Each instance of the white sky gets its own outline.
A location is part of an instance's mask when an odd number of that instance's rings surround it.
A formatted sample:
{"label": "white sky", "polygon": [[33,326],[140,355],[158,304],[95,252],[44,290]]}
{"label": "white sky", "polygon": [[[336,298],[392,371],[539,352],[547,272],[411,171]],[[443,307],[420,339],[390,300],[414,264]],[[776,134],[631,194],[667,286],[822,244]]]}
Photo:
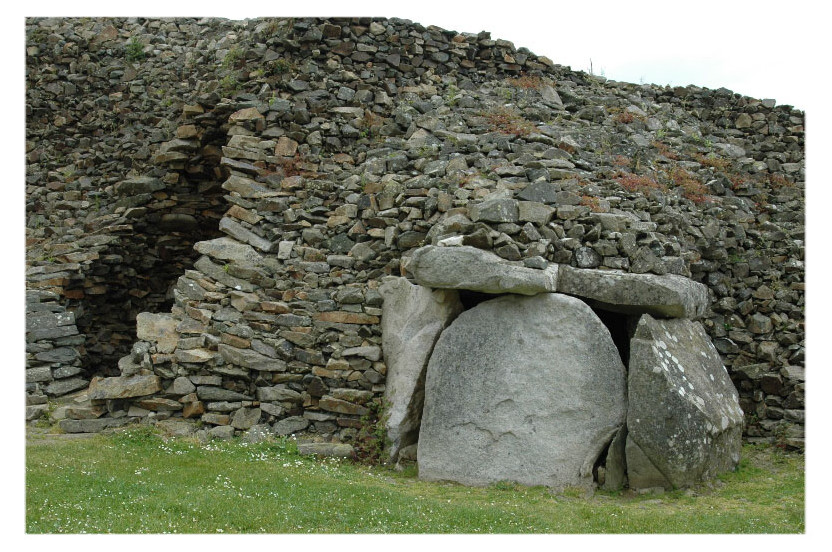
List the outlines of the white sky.
{"label": "white sky", "polygon": [[[4,157],[13,170],[5,183],[7,211],[2,218],[5,253],[14,259],[12,269],[3,274],[4,290],[23,290],[24,265],[24,193],[23,180],[24,92],[23,17],[35,16],[214,16],[238,19],[268,16],[373,16],[398,17],[462,32],[490,31],[493,38],[501,38],[577,70],[589,70],[591,59],[594,72],[619,81],[728,88],[750,97],[776,99],[779,104],[790,104],[807,112],[808,128],[807,154],[810,185],[807,192],[808,222],[826,219],[828,179],[825,167],[829,149],[825,130],[831,128],[827,104],[830,42],[827,11],[822,0],[768,1],[695,0],[691,2],[635,0],[607,1],[577,0],[534,2],[480,0],[476,2],[369,0],[308,0],[304,2],[248,0],[244,2],[182,1],[40,1],[28,3],[6,2],[0,36],[7,86],[1,90],[10,128],[3,133]],[[810,416],[816,423],[807,426],[815,452],[807,464],[814,467],[818,451],[826,448],[818,420],[820,394],[812,391],[829,388],[821,350],[828,339],[819,333],[825,328],[809,308],[809,366],[813,383],[808,390]],[[13,490],[4,499],[3,533],[18,539],[23,534],[23,420],[11,426],[17,430],[18,455],[6,459],[15,466],[2,471],[11,478]],[[21,414],[24,356],[22,323],[3,325],[3,349],[12,355],[7,371],[15,384],[2,386],[3,396]],[[816,538],[830,531],[817,504],[829,485],[829,477],[812,477],[820,472],[812,468],[807,479],[808,517],[807,528],[812,540],[787,538],[787,546],[818,544]],[[638,547],[650,549],[691,549],[714,543],[705,536],[683,539],[637,539]],[[813,252],[808,263],[816,275],[824,265],[824,228],[810,224],[808,233]],[[825,289],[810,277],[812,305],[831,302]],[[436,547],[437,541],[411,537],[396,541],[396,547],[409,543]],[[51,548],[55,541],[27,538],[28,550]],[[767,545],[773,537],[743,537],[743,545]],[[338,547],[366,549],[366,541],[339,541]],[[22,315],[22,291],[11,304]],[[134,549],[123,538],[118,548]],[[480,544],[496,543],[497,536]]]}

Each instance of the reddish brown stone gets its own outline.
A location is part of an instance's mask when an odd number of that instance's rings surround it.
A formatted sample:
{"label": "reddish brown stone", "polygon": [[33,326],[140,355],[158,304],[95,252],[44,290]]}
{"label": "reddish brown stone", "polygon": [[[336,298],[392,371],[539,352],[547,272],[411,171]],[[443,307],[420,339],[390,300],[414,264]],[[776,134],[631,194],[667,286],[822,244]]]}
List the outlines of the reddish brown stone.
{"label": "reddish brown stone", "polygon": [[330,311],[328,312],[322,312],[315,316],[316,320],[326,322],[350,324],[378,324],[380,320],[378,316],[374,316],[361,313],[357,313],[342,311]]}
{"label": "reddish brown stone", "polygon": [[278,314],[284,314],[289,313],[291,309],[289,307],[286,303],[280,302],[265,301],[260,303],[260,307],[263,312]]}
{"label": "reddish brown stone", "polygon": [[226,333],[221,333],[221,339],[222,343],[230,345],[234,347],[241,348],[250,348],[251,344],[249,340],[230,334]]}
{"label": "reddish brown stone", "polygon": [[344,414],[362,416],[369,413],[369,410],[365,407],[329,396],[324,396],[318,401],[318,407],[324,410]]}

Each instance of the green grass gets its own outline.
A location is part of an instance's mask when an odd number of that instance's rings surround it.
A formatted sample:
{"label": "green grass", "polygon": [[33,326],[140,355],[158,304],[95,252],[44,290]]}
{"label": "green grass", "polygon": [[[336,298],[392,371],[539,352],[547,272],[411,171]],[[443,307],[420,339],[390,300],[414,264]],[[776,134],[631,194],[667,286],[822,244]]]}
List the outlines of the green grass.
{"label": "green grass", "polygon": [[165,441],[146,430],[134,430],[111,436],[62,442],[29,440],[26,458],[26,533],[588,533],[803,533],[804,529],[804,457],[770,448],[744,446],[744,458],[737,472],[727,474],[708,488],[655,495],[599,492],[589,498],[575,491],[554,494],[542,487],[528,488],[506,483],[484,488],[420,482],[412,468],[403,472],[355,464],[346,460],[299,457],[291,440],[247,445],[236,441],[204,444],[182,439]]}

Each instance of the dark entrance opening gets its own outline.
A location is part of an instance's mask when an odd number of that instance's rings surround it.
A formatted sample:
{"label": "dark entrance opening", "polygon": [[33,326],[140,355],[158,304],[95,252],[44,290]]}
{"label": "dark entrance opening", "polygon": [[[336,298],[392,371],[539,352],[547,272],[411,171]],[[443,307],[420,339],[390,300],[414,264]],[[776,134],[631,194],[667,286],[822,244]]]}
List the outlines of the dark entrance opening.
{"label": "dark entrance opening", "polygon": [[629,315],[596,308],[593,308],[593,311],[607,328],[618,351],[621,359],[625,367],[629,367],[630,342],[638,320],[639,316],[635,315]]}
{"label": "dark entrance opening", "polygon": [[491,294],[468,290],[459,290],[459,298],[465,310],[468,310],[483,302],[500,297],[500,295]]}

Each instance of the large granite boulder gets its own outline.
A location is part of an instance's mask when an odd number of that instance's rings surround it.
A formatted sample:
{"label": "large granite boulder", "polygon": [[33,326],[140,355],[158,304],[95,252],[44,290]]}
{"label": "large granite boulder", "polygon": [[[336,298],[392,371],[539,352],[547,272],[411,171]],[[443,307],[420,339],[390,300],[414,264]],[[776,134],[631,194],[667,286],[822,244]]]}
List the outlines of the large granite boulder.
{"label": "large granite boulder", "polygon": [[385,423],[391,460],[395,460],[400,449],[416,442],[421,421],[421,414],[424,398],[424,382],[427,363],[441,331],[464,309],[455,290],[433,290],[410,283],[407,279],[391,277],[385,280],[379,289],[384,301],[382,311],[382,345],[387,371],[384,399],[387,406]]}
{"label": "large granite boulder", "polygon": [[707,286],[682,276],[672,274],[660,275],[627,273],[615,270],[581,269],[563,265],[559,267],[558,292],[578,297],[585,300],[594,307],[625,314],[650,314],[657,317],[697,319],[704,315],[709,305]]}
{"label": "large granite boulder", "polygon": [[553,487],[593,485],[592,470],[599,455],[624,423],[626,412],[625,369],[606,327],[583,301],[557,293],[532,296],[505,295],[482,303],[460,315],[440,336],[428,365],[425,387],[425,399],[418,449],[419,475],[425,480],[451,480],[470,485],[485,485],[503,480]]}
{"label": "large granite boulder", "polygon": [[545,270],[528,268],[519,263],[508,262],[493,253],[469,246],[449,247],[425,246],[415,251],[407,268],[417,283],[427,287],[445,289],[462,289],[494,294],[512,293],[526,295],[557,291],[558,265],[551,265]]}
{"label": "large granite boulder", "polygon": [[736,391],[718,354],[700,323],[687,320],[658,320],[644,314],[639,321],[631,344],[629,368],[626,461],[630,488],[662,487],[667,488],[689,486],[734,468],[739,461],[743,416]]}

